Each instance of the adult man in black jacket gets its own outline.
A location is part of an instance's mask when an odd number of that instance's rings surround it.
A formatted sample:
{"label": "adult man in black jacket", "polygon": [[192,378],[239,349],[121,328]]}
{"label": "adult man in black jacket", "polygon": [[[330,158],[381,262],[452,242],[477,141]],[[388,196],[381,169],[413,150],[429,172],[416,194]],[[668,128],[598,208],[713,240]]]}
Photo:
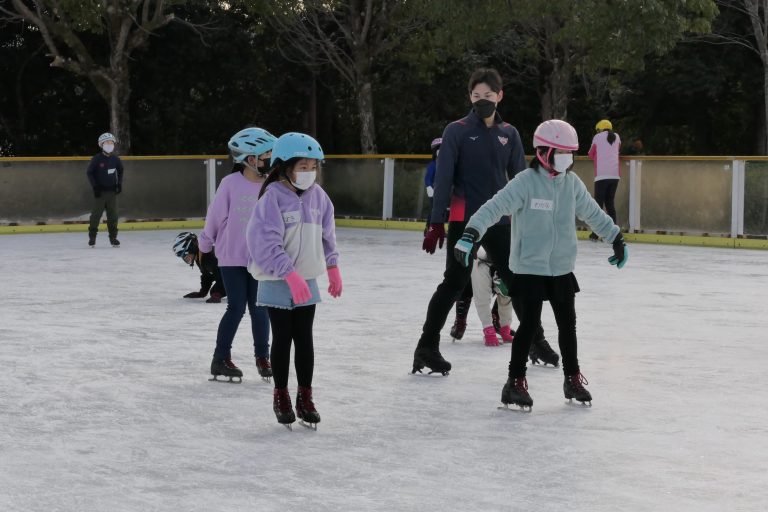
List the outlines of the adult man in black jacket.
{"label": "adult man in black jacket", "polygon": [[107,224],[110,242],[113,247],[119,247],[120,243],[117,238],[118,228],[117,195],[122,192],[123,168],[121,160],[114,152],[116,141],[115,136],[110,133],[104,133],[98,138],[98,143],[102,150],[92,158],[87,170],[87,176],[94,193],[94,200],[91,211],[89,229],[89,246],[94,247],[101,216],[105,209],[107,214]]}

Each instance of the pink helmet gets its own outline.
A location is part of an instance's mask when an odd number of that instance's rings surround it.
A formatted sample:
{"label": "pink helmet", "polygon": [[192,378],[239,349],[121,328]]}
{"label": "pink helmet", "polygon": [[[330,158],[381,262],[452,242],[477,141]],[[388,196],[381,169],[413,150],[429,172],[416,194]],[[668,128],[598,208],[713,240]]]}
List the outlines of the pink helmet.
{"label": "pink helmet", "polygon": [[535,131],[533,139],[533,148],[544,146],[558,149],[574,151],[579,150],[578,137],[576,131],[571,125],[564,121],[556,119],[545,121],[539,125]]}

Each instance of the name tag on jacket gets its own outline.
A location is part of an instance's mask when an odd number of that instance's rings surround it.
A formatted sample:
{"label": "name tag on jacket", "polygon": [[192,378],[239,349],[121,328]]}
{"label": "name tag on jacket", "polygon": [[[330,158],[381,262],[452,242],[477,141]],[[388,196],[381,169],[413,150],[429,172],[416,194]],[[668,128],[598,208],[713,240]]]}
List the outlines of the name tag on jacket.
{"label": "name tag on jacket", "polygon": [[116,169],[117,168],[111,168],[106,171],[108,172],[106,173],[111,174],[115,173]]}
{"label": "name tag on jacket", "polygon": [[553,210],[553,201],[544,199],[535,199],[535,198],[531,200],[531,209],[536,210],[545,210],[549,211]]}
{"label": "name tag on jacket", "polygon": [[283,220],[285,224],[298,223],[301,219],[301,214],[298,210],[296,211],[286,212],[282,214]]}

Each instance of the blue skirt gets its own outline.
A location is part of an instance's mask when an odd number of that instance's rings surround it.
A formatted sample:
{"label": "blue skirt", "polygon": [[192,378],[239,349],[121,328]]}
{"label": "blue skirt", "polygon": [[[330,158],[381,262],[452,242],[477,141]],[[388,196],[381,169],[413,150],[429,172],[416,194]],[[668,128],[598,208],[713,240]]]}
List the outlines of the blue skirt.
{"label": "blue skirt", "polygon": [[307,279],[307,283],[312,296],[309,301],[298,305],[294,304],[289,286],[285,280],[260,280],[258,285],[256,305],[284,309],[290,309],[317,304],[321,301],[319,290],[316,279]]}

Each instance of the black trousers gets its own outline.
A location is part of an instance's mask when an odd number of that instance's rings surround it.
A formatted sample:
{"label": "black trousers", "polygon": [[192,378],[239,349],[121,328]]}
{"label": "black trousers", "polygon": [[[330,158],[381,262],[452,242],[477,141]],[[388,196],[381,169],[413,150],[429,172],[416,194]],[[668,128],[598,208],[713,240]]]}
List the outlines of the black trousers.
{"label": "black trousers", "polygon": [[616,211],[614,202],[615,196],[619,182],[619,179],[606,179],[595,181],[595,200],[601,208],[604,208],[606,212],[611,218],[615,225],[617,222]]}
{"label": "black trousers", "polygon": [[271,307],[268,310],[272,331],[271,361],[273,372],[274,388],[287,388],[289,374],[291,345],[292,341],[295,346],[294,362],[298,385],[304,387],[311,387],[312,383],[314,365],[313,326],[315,311],[315,304],[296,308],[291,310]]}
{"label": "black trousers", "polygon": [[[443,280],[438,286],[431,299],[428,306],[426,319],[418,345],[426,347],[439,347],[440,333],[455,302],[461,297],[464,290],[471,279],[471,265],[465,268],[453,257],[453,250],[456,243],[461,237],[466,226],[466,222],[450,222],[447,234],[446,255],[446,269],[444,273]],[[487,230],[480,243],[496,267],[500,277],[511,290],[512,274],[508,265],[511,240],[511,229],[509,225],[494,225]],[[513,298],[513,306],[518,317],[521,318],[518,301]],[[536,332],[543,337],[543,332],[540,325]]]}
{"label": "black trousers", "polygon": [[[518,298],[520,311],[515,310],[520,320],[520,325],[514,337],[511,359],[509,365],[509,376],[513,378],[525,377],[527,357],[531,346],[540,324],[543,301],[539,299],[527,298],[523,292]],[[572,375],[580,373],[577,354],[575,295],[570,295],[559,300],[549,299],[558,327],[558,342],[562,357],[564,375]]]}

